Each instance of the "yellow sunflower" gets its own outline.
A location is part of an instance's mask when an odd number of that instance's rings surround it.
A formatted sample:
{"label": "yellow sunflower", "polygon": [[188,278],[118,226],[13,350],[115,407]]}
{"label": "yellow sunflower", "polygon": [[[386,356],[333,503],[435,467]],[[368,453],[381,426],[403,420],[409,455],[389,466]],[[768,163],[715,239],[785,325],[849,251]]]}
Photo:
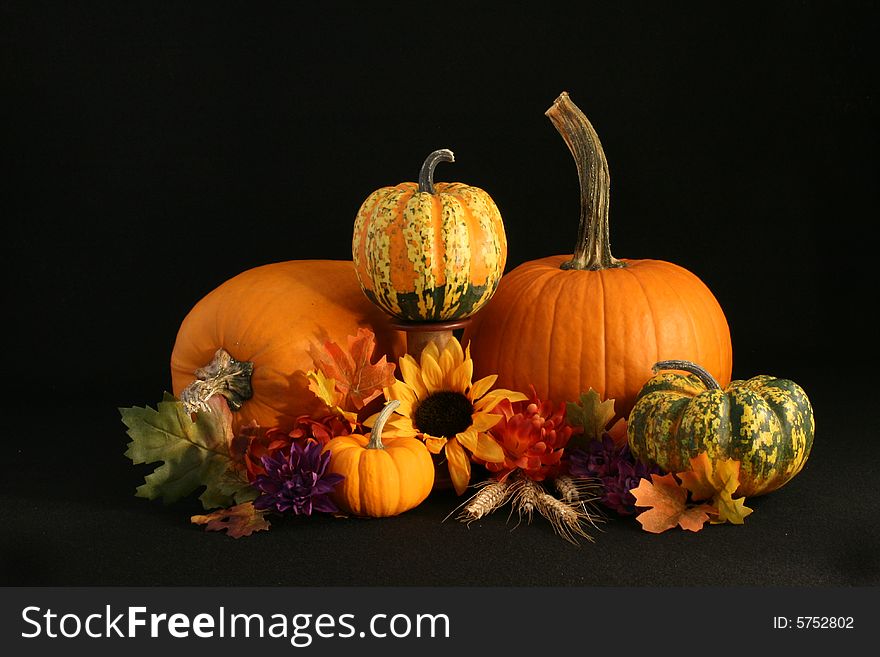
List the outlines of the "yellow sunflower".
{"label": "yellow sunflower", "polygon": [[467,487],[471,476],[470,455],[489,463],[503,462],[505,455],[503,449],[487,431],[499,421],[501,416],[490,412],[505,398],[513,402],[528,399],[524,394],[504,389],[492,389],[498,375],[490,375],[473,382],[473,364],[468,347],[464,352],[458,340],[452,337],[441,350],[433,341],[421,352],[420,363],[408,354],[399,359],[399,368],[403,379],[384,389],[385,398],[399,400],[398,414],[386,424],[390,436],[418,437],[424,441],[429,451],[435,454],[445,453],[451,480],[457,493],[461,495]]}

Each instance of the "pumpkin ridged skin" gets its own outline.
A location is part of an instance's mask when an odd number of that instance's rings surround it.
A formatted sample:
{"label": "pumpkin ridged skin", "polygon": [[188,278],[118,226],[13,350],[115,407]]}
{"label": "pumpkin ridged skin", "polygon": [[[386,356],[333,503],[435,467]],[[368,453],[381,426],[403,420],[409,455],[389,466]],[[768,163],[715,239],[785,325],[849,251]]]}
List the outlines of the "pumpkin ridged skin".
{"label": "pumpkin ridged skin", "polygon": [[210,362],[218,348],[223,348],[237,360],[253,362],[253,395],[233,416],[233,426],[237,430],[255,420],[263,428],[290,429],[296,417],[321,411],[324,406],[308,388],[305,372],[315,367],[309,353],[310,345],[330,339],[344,345],[348,336],[356,334],[359,327],[369,327],[376,335],[376,357],[383,353],[395,362],[405,351],[405,334],[390,328],[389,317],[364,297],[350,261],[318,260],[296,260],[265,265],[245,271],[223,283],[200,300],[187,315],[180,326],[171,356],[172,388],[177,397],[194,379],[194,371]]}
{"label": "pumpkin ridged skin", "polygon": [[651,376],[653,363],[676,356],[702,363],[722,385],[729,382],[732,370],[732,349],[727,319],[713,294],[698,277],[678,265],[658,260],[622,260],[625,266],[594,270],[561,269],[561,265],[572,258],[568,255],[557,255],[523,263],[502,278],[493,298],[465,330],[464,342],[470,342],[476,378],[498,373],[497,386],[526,391],[531,383],[542,400],[574,401],[591,387],[604,399],[614,399],[617,415],[627,417],[643,385]]}
{"label": "pumpkin ridged skin", "polygon": [[748,497],[771,493],[792,479],[803,468],[812,447],[815,425],[812,407],[804,391],[794,382],[765,375],[733,381],[723,389],[709,388],[693,374],[662,372],[653,377],[644,387],[629,418],[628,439],[633,454],[639,459],[669,472],[680,472],[690,469],[689,460],[705,450],[710,459],[734,459],[741,461],[739,494]]}
{"label": "pumpkin ridged skin", "polygon": [[492,297],[506,264],[507,242],[500,212],[491,197],[482,189],[461,183],[436,183],[433,193],[422,191],[417,183],[402,183],[393,187],[384,187],[374,192],[364,201],[356,216],[352,242],[352,252],[358,279],[367,297],[396,318],[406,321],[443,321],[463,319],[475,313]]}
{"label": "pumpkin ridged skin", "polygon": [[365,436],[354,434],[335,438],[328,442],[324,449],[331,454],[328,471],[344,475],[343,481],[338,484],[331,495],[340,510],[356,516],[385,517],[396,515],[416,507],[427,498],[433,487],[435,468],[429,452],[422,442],[414,438],[387,439],[382,449],[367,449],[369,439]]}

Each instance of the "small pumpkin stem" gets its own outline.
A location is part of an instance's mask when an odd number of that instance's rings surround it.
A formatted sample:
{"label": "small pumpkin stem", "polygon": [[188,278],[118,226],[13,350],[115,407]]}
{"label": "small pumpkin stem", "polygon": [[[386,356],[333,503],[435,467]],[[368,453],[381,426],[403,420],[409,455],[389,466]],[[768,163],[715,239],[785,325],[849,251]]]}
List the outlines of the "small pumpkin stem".
{"label": "small pumpkin stem", "polygon": [[400,405],[400,400],[389,400],[378,415],[370,434],[370,439],[365,449],[385,449],[381,437],[384,426],[388,419]]}
{"label": "small pumpkin stem", "polygon": [[448,149],[439,149],[428,155],[421,168],[419,178],[418,191],[433,194],[435,193],[433,178],[434,171],[438,163],[442,161],[450,162],[454,162],[454,156],[452,151]]}
{"label": "small pumpkin stem", "polygon": [[563,92],[545,113],[562,136],[575,160],[579,177],[581,206],[579,229],[573,259],[560,265],[564,269],[595,270],[626,266],[625,262],[616,259],[611,255],[608,218],[610,202],[610,176],[607,161],[600,140],[592,125],[580,109],[571,101],[567,92]]}
{"label": "small pumpkin stem", "polygon": [[207,400],[215,394],[219,394],[225,397],[231,411],[238,411],[244,402],[253,396],[251,381],[254,365],[249,361],[238,361],[222,348],[216,351],[212,361],[194,372],[196,379],[182,391],[180,398],[189,413],[208,410]]}
{"label": "small pumpkin stem", "polygon": [[680,370],[693,374],[703,382],[707,389],[711,389],[720,390],[722,387],[709,372],[697,364],[690,361],[682,360],[667,360],[658,362],[653,366],[652,370],[655,374],[662,370]]}

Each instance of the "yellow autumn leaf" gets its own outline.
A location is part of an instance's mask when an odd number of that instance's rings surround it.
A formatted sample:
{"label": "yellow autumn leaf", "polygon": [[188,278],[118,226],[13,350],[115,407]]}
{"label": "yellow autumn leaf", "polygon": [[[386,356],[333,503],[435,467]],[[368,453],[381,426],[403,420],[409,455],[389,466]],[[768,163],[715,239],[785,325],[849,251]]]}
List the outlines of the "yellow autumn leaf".
{"label": "yellow autumn leaf", "polygon": [[309,382],[308,386],[311,391],[332,410],[337,409],[342,400],[343,396],[336,388],[336,383],[334,379],[328,377],[320,370],[310,370],[305,374]]}
{"label": "yellow autumn leaf", "polygon": [[309,382],[308,387],[328,408],[331,412],[335,413],[343,418],[353,425],[357,423],[357,413],[353,411],[347,411],[340,405],[344,402],[344,397],[343,393],[339,391],[335,380],[326,376],[321,370],[310,370],[305,374]]}
{"label": "yellow autumn leaf", "polygon": [[717,510],[717,517],[710,517],[711,524],[720,524],[726,522],[733,524],[743,524],[745,518],[754,511],[750,508],[745,506],[745,497],[735,499],[726,491],[722,491],[713,499],[713,503]]}
{"label": "yellow autumn leaf", "polygon": [[690,491],[693,500],[710,500],[716,512],[712,514],[711,523],[716,524],[727,522],[734,524],[743,524],[744,518],[752,513],[752,509],[745,505],[745,498],[734,499],[733,495],[739,486],[740,461],[732,459],[718,459],[713,462],[705,451],[690,460],[691,470],[677,474],[683,487]]}

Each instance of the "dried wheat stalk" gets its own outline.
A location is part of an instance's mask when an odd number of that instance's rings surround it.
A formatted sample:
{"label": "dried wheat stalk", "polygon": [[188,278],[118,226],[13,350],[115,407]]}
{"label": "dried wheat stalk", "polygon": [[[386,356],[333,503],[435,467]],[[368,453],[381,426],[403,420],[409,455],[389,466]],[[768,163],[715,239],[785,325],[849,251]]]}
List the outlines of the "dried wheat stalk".
{"label": "dried wheat stalk", "polygon": [[594,481],[562,477],[554,480],[554,484],[564,499],[558,499],[544,489],[542,484],[520,474],[499,481],[489,480],[476,484],[478,491],[448,515],[446,519],[457,513],[456,519],[469,524],[490,514],[511,501],[511,514],[515,511],[518,516],[517,527],[525,520],[527,524],[531,523],[536,511],[549,520],[555,534],[576,545],[579,537],[591,541],[595,540],[586,530],[587,523],[595,527],[600,518],[591,505],[597,498],[595,494],[596,486]]}
{"label": "dried wheat stalk", "polygon": [[487,480],[476,485],[479,489],[476,493],[449,514],[450,516],[459,511],[457,519],[463,522],[469,523],[484,517],[504,505],[511,495],[511,485],[506,479],[501,481]]}
{"label": "dried wheat stalk", "polygon": [[541,491],[538,495],[538,509],[549,521],[555,532],[569,542],[577,545],[577,537],[581,537],[592,542],[594,538],[586,532],[584,525],[585,520],[593,521],[579,503],[572,504],[560,500],[545,491]]}
{"label": "dried wheat stalk", "polygon": [[519,518],[518,526],[522,521],[525,516],[527,524],[531,523],[534,511],[539,507],[538,494],[543,491],[540,484],[527,477],[519,476],[512,485],[515,489],[513,495],[514,505],[518,514]]}

